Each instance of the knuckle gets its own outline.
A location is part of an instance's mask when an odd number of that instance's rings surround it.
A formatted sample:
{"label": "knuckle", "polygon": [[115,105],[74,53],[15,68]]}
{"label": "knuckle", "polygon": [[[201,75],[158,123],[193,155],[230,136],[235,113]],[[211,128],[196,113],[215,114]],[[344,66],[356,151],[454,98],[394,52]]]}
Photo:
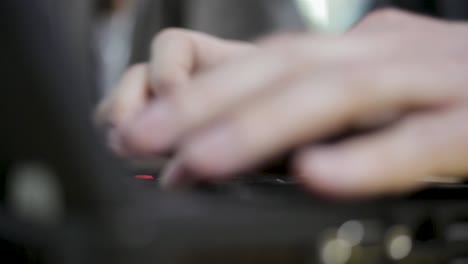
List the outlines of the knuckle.
{"label": "knuckle", "polygon": [[279,48],[289,47],[293,44],[295,39],[297,38],[298,34],[288,33],[281,33],[275,35],[266,37],[257,42],[259,43],[258,44],[265,47],[270,47],[274,48],[281,47]]}
{"label": "knuckle", "polygon": [[187,35],[189,31],[184,29],[178,28],[167,28],[162,30],[153,38],[151,47],[152,46],[154,48],[161,42],[168,40],[183,38]]}
{"label": "knuckle", "polygon": [[[139,74],[147,70],[148,68],[148,64],[144,63],[138,63],[140,64],[135,64],[129,67],[125,73],[122,78],[123,79],[129,76],[134,76]],[[124,80],[121,80],[121,84],[122,82]]]}
{"label": "knuckle", "polygon": [[97,115],[101,121],[109,125],[114,126],[118,126],[122,121],[126,115],[128,110],[129,101],[129,92],[133,93],[134,89],[138,89],[140,87],[136,87],[132,84],[132,80],[144,78],[145,73],[148,69],[148,65],[143,63],[130,66],[127,70],[123,75],[119,83],[103,101],[99,105],[97,109]]}
{"label": "knuckle", "polygon": [[118,100],[119,99],[130,91],[140,87],[135,87],[135,85],[139,86],[143,82],[145,82],[148,77],[149,71],[149,64],[145,63],[141,63],[130,66],[122,76],[115,88],[112,92],[112,97],[114,97]]}
{"label": "knuckle", "polygon": [[401,11],[395,8],[382,8],[372,12],[363,19],[363,23],[372,23],[388,21],[393,21],[401,19],[404,15],[405,14]]}
{"label": "knuckle", "polygon": [[123,108],[115,98],[113,99],[106,99],[104,102],[100,103],[95,113],[94,118],[95,124],[102,128],[117,128],[121,126],[124,118],[125,114],[122,108]]}
{"label": "knuckle", "polygon": [[162,30],[157,35],[157,37],[164,38],[177,37],[182,35],[186,35],[188,31],[186,29],[170,27]]}

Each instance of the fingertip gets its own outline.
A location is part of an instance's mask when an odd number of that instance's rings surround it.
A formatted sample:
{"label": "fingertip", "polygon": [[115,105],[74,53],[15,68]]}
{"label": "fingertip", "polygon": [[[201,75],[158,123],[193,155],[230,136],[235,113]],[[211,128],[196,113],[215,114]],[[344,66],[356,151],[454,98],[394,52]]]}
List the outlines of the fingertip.
{"label": "fingertip", "polygon": [[228,124],[223,123],[214,126],[193,136],[184,146],[182,150],[182,155],[184,159],[184,163],[193,171],[201,176],[208,179],[225,178],[237,172],[243,168],[246,163],[244,159],[248,154],[243,152],[241,145],[233,130],[233,127]]}
{"label": "fingertip", "polygon": [[299,154],[294,163],[295,174],[298,178],[306,187],[318,192],[337,197],[356,197],[365,196],[379,192],[379,188],[374,189],[376,181],[374,173],[375,172],[374,165],[371,161],[352,157],[341,152],[324,148],[326,149],[304,151]]}
{"label": "fingertip", "polygon": [[337,177],[335,169],[332,163],[329,159],[321,157],[312,151],[303,151],[297,155],[293,162],[293,168],[294,174],[298,179],[305,187],[321,193],[325,193],[330,194],[339,193],[338,187],[336,181],[337,181],[336,176]]}
{"label": "fingertip", "polygon": [[153,156],[161,154],[167,151],[171,148],[177,134],[175,130],[176,128],[174,125],[175,120],[171,116],[172,114],[167,103],[163,102],[158,102],[149,109],[138,118],[126,126],[122,133],[122,138],[124,146],[130,150],[134,154],[140,156]]}
{"label": "fingertip", "polygon": [[177,158],[168,163],[161,175],[159,183],[162,188],[167,189],[173,189],[181,186],[184,185],[184,179],[187,175],[186,171],[183,166],[179,159],[177,159]]}

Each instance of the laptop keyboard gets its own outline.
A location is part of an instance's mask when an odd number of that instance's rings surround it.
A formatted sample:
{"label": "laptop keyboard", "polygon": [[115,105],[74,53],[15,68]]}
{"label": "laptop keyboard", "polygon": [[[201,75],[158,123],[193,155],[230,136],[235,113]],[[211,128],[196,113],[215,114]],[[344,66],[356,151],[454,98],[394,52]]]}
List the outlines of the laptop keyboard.
{"label": "laptop keyboard", "polygon": [[[255,175],[253,176],[248,176],[234,179],[229,183],[239,184],[252,185],[259,186],[257,185],[270,186],[283,186],[296,185],[297,181],[291,177],[280,176],[268,175]],[[143,181],[157,182],[159,180],[158,173],[137,173],[139,174],[134,174],[133,178],[136,180]]]}

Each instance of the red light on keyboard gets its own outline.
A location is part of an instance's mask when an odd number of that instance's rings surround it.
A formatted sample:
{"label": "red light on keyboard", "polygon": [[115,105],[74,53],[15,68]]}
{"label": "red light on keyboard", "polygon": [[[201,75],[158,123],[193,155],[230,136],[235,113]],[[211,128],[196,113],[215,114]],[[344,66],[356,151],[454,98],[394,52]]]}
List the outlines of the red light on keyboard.
{"label": "red light on keyboard", "polygon": [[150,175],[135,175],[134,178],[138,180],[154,180],[155,178],[154,176]]}

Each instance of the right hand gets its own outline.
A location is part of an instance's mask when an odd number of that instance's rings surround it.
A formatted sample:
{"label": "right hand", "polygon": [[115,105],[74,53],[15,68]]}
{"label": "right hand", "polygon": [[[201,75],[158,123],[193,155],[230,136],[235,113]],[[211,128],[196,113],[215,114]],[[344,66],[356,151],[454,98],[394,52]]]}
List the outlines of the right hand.
{"label": "right hand", "polygon": [[96,115],[96,120],[99,125],[108,129],[108,144],[116,154],[124,157],[129,156],[147,158],[151,158],[152,152],[150,148],[128,149],[122,141],[120,135],[132,122],[151,102],[159,97],[171,96],[171,94],[184,91],[177,91],[199,73],[229,60],[243,55],[255,49],[255,45],[245,42],[223,40],[198,32],[181,29],[166,29],[156,36],[152,44],[150,63],[134,65],[124,74],[120,83],[113,92],[100,103]]}

